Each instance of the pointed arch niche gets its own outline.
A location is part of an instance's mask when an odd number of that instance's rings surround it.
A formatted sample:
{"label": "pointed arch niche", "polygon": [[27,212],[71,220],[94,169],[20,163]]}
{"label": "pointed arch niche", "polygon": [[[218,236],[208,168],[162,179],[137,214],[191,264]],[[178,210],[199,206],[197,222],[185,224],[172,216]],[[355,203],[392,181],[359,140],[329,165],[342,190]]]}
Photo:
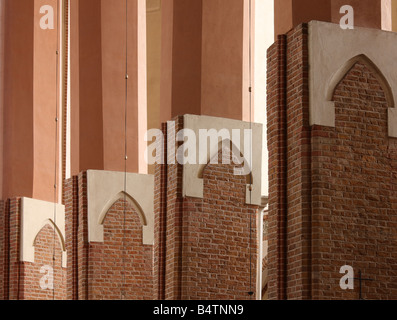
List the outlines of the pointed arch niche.
{"label": "pointed arch niche", "polygon": [[124,173],[120,172],[100,171],[91,170],[87,172],[87,203],[88,225],[88,236],[89,242],[104,242],[104,221],[109,210],[117,201],[125,199],[135,210],[139,216],[142,226],[143,244],[148,245],[153,245],[154,239],[154,177],[150,175],[133,174],[127,173],[127,192],[124,192]]}
{"label": "pointed arch niche", "polygon": [[[230,138],[233,138],[233,130],[239,130],[240,136],[240,145],[234,145],[234,153],[239,152],[235,156],[241,159],[249,159],[246,153],[251,152],[252,166],[251,170],[252,184],[252,197],[249,196],[249,192],[246,193],[247,195],[246,203],[251,203],[257,205],[261,205],[261,181],[262,159],[262,135],[263,125],[256,123],[250,123],[242,121],[216,117],[189,115],[184,115],[184,129],[188,129],[194,132],[196,139],[197,146],[199,146],[200,141],[200,130],[215,130],[219,133],[228,131],[229,138],[222,137],[218,144],[211,145],[210,143],[207,144],[206,163],[201,163],[205,156],[197,154],[197,160],[196,164],[185,164],[183,168],[183,186],[182,191],[184,197],[203,198],[204,190],[203,178],[202,173],[204,169],[211,160],[218,155],[219,151],[225,146],[231,146]],[[245,130],[252,129],[252,139],[251,143],[245,143]],[[250,186],[248,182],[247,189],[248,191]]]}
{"label": "pointed arch niche", "polygon": [[60,242],[62,250],[62,267],[66,268],[67,258],[66,260],[67,253],[65,243],[65,208],[63,205],[27,198],[21,198],[21,244],[20,259],[24,262],[35,262],[35,242],[38,235],[46,225],[48,225],[55,230],[57,237]]}
{"label": "pointed arch niche", "polygon": [[60,230],[52,219],[49,219],[43,223],[42,227],[36,235],[33,241],[32,247],[36,248],[36,243],[39,236],[42,231],[48,226],[55,232],[56,237],[55,241],[58,241],[62,252],[62,261],[61,263],[63,268],[66,268],[67,264],[66,247],[64,235],[63,235],[61,230]]}
{"label": "pointed arch niche", "polygon": [[[215,153],[207,156],[207,164],[199,164],[198,178],[203,179],[205,169],[211,164],[225,163],[220,159],[219,158],[219,154],[222,157],[228,156],[231,162],[226,163],[235,167],[235,173],[246,177],[246,202],[250,204],[250,190],[251,184],[254,185],[256,181],[259,177],[254,178],[252,171],[249,165],[247,160],[236,145],[229,139],[222,140],[218,144],[218,148]],[[245,164],[247,166],[245,170],[249,170],[248,175],[243,172],[244,168],[243,168]]]}
{"label": "pointed arch niche", "polygon": [[349,60],[334,74],[330,85],[328,89],[327,98],[328,101],[332,101],[334,94],[336,89],[340,83],[355,65],[355,64],[359,62],[365,65],[368,69],[372,71],[374,75],[378,80],[385,94],[386,98],[389,108],[394,108],[394,100],[392,90],[386,79],[382,73],[376,65],[364,54],[359,54],[361,55],[356,56]]}
{"label": "pointed arch niche", "polygon": [[397,138],[397,110],[394,105],[397,100],[397,62],[394,54],[397,50],[397,33],[365,28],[356,28],[352,30],[342,30],[338,24],[326,23],[312,20],[309,24],[309,64],[310,124],[333,127],[335,126],[335,104],[332,100],[334,90],[350,69],[359,61],[372,69],[377,76],[385,92],[389,104],[388,115],[388,132],[390,137]]}

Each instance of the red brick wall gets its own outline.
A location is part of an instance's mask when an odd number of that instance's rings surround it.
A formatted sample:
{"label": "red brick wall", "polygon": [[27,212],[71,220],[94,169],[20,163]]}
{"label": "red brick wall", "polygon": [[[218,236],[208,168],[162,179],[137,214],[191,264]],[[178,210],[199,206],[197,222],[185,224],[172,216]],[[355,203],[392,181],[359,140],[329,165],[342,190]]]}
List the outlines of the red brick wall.
{"label": "red brick wall", "polygon": [[[149,300],[153,299],[152,261],[153,254],[151,245],[143,245],[142,227],[142,223],[138,214],[128,203],[123,200],[118,200],[110,209],[106,216],[104,223],[104,243],[91,243],[89,249],[89,266],[88,270],[89,292],[89,300],[118,300],[122,299],[133,300]],[[125,210],[125,222],[124,219],[124,205],[126,205]]]}
{"label": "red brick wall", "polygon": [[268,257],[269,277],[269,298],[274,299],[358,299],[358,281],[354,292],[340,290],[339,283],[342,276],[339,272],[341,267],[347,264],[355,268],[356,277],[360,269],[364,276],[376,280],[365,283],[364,299],[385,299],[396,298],[397,276],[395,272],[397,262],[396,247],[396,224],[397,220],[396,189],[396,139],[388,138],[387,101],[376,69],[366,62],[357,63],[335,90],[334,99],[336,106],[336,128],[317,126],[310,127],[309,121],[308,52],[307,27],[304,23],[279,39],[268,51],[268,135],[269,161],[269,253]]}
{"label": "red brick wall", "polygon": [[357,299],[359,295],[359,286],[357,280],[354,291],[344,291],[339,288],[340,266],[349,265],[353,267],[357,276],[360,269],[363,277],[375,280],[364,282],[363,295],[365,299],[397,299],[397,293],[397,208],[397,154],[397,139],[388,138],[388,118],[387,114],[388,104],[378,76],[371,66],[361,62],[357,62],[336,88],[333,99],[336,105],[336,128],[317,127],[313,128],[313,252],[315,263],[313,271],[315,275],[314,297],[321,299]]}
{"label": "red brick wall", "polygon": [[[162,206],[156,204],[155,222],[156,228],[156,238],[160,241],[156,255],[159,262],[165,256],[164,264],[160,264],[156,272],[158,284],[162,280],[161,275],[165,276],[164,281],[158,288],[165,288],[158,294],[166,299],[188,300],[193,299],[247,299],[251,298],[248,294],[251,290],[255,293],[257,257],[257,207],[245,205],[245,197],[247,178],[234,175],[234,165],[208,165],[204,172],[204,199],[182,198],[182,179],[183,167],[178,164],[163,165],[157,165],[155,180],[167,184],[156,188],[155,199],[161,199]],[[176,120],[176,131],[183,129],[183,118],[179,116]],[[166,140],[166,128],[163,126]],[[167,154],[169,160],[173,155]],[[250,235],[250,225],[252,231]]]}
{"label": "red brick wall", "polygon": [[203,171],[204,187],[204,199],[185,198],[184,203],[182,240],[183,245],[182,252],[182,298],[194,300],[206,299],[217,300],[247,300],[255,296],[250,296],[249,292],[256,292],[257,240],[257,206],[250,206],[245,204],[246,194],[247,177],[234,175],[234,165],[210,164]]}
{"label": "red brick wall", "polygon": [[[66,300],[66,269],[62,267],[62,249],[58,235],[54,234],[54,229],[47,224],[38,234],[35,241],[35,258],[34,263],[28,263],[24,261],[20,280],[23,287],[23,293],[19,298],[23,300]],[[43,289],[40,284],[41,279],[48,273],[41,273],[41,268],[44,266],[52,268],[53,272],[53,289],[49,288]],[[53,259],[55,256],[55,262]]]}
{"label": "red brick wall", "polygon": [[[22,262],[20,259],[21,231],[20,210],[20,198],[14,198],[5,201],[0,221],[1,223],[0,231],[2,231],[0,236],[1,252],[1,299],[10,300],[39,300],[66,299],[66,270],[61,267],[62,259],[62,251],[58,236],[55,236],[55,263],[53,260],[54,244],[53,246],[54,233],[53,229],[48,225],[43,228],[36,237],[35,248],[35,263]],[[40,272],[41,267],[45,265],[54,267],[54,286],[55,290],[42,290],[40,287],[40,279],[45,275]]]}
{"label": "red brick wall", "polygon": [[142,223],[137,212],[127,203],[124,223],[124,198],[117,201],[110,209],[106,216],[104,223],[104,243],[88,243],[87,196],[87,173],[84,172],[65,182],[65,189],[64,194],[66,210],[66,244],[68,252],[68,266],[67,293],[68,299],[91,300],[119,300],[123,298],[130,300],[150,300],[154,298],[153,263],[153,245],[143,245]]}

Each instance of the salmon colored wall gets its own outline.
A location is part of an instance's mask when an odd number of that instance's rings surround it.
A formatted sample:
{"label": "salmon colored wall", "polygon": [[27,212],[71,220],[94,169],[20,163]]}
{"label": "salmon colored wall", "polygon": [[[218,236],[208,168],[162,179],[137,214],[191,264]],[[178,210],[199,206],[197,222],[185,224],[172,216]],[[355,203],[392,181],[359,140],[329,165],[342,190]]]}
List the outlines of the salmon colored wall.
{"label": "salmon colored wall", "polygon": [[[56,100],[59,93],[60,82],[56,80],[57,74],[56,70],[57,64],[57,58],[56,51],[61,49],[57,47],[57,9],[60,13],[61,8],[57,8],[57,4],[58,0],[34,0],[34,32],[33,79],[33,145],[34,159],[33,157],[34,173],[33,198],[43,200],[50,201],[54,201],[55,155],[56,126],[61,124],[61,104]],[[40,26],[40,19],[44,15],[40,13],[40,8],[45,5],[51,5],[54,9],[54,30],[48,29],[42,30]],[[58,107],[58,114],[59,120],[57,125],[55,121],[56,113],[56,107]],[[57,154],[60,147],[59,142],[57,142]],[[58,129],[58,139],[61,132],[60,127]],[[61,159],[57,156],[57,165]],[[59,174],[59,167],[56,172]],[[58,180],[57,185],[61,185]],[[62,57],[59,53],[58,58]]]}
{"label": "salmon colored wall", "polygon": [[295,26],[301,23],[306,22],[312,20],[327,21],[331,21],[331,2],[334,0],[292,0],[292,12],[294,13],[293,20],[293,25]]}
{"label": "salmon colored wall", "polygon": [[340,13],[340,8],[344,5],[350,5],[353,7],[355,14],[355,26],[360,27],[376,28],[380,29],[382,25],[382,11],[381,0],[301,0],[277,0],[275,3],[275,36],[286,33],[294,27],[304,22],[308,22],[312,20],[316,20],[328,22],[339,23],[343,14]]}
{"label": "salmon colored wall", "polygon": [[201,33],[202,9],[202,0],[169,0],[167,1],[162,1],[162,47],[161,70],[161,91],[160,104],[161,112],[160,117],[161,122],[169,121],[174,117],[181,114],[200,114],[201,104],[201,45],[202,37]]}
{"label": "salmon colored wall", "polygon": [[162,18],[161,27],[161,60],[160,89],[160,122],[163,123],[172,119],[171,113],[172,99],[172,76],[173,72],[172,63],[173,37],[173,12],[174,4],[173,0],[161,1],[161,20]]}
{"label": "salmon colored wall", "polygon": [[248,0],[171,0],[162,2],[162,40],[160,112],[161,123],[179,115],[190,114],[217,116],[242,120],[244,116],[244,109],[247,99],[244,100],[244,88],[248,91],[248,86],[244,82],[248,73],[248,59],[244,49],[248,48]]}
{"label": "salmon colored wall", "polygon": [[344,15],[339,13],[340,9],[343,5],[349,5],[353,7],[354,11],[354,22],[355,26],[359,27],[363,27],[381,29],[382,25],[382,8],[381,4],[382,0],[332,0],[332,22],[339,23],[341,18]]}
{"label": "salmon colored wall", "polygon": [[[77,83],[72,83],[71,94],[71,106],[72,132],[71,141],[72,175],[82,171],[95,169],[99,170],[124,171],[125,109],[125,102],[126,22],[125,1],[100,0],[86,0],[77,2],[72,0],[72,15],[77,14],[78,18],[72,16],[71,25],[72,38],[71,49],[72,60],[77,58],[79,62],[72,62],[71,81],[78,79]],[[145,23],[145,8],[142,1],[128,0],[128,72],[129,78],[128,83],[127,136],[128,154],[127,171],[145,173],[146,165],[142,164],[143,154],[143,135],[147,128],[146,109],[146,49],[141,49],[146,45],[145,32],[138,23]],[[138,15],[142,10],[144,15],[138,19]],[[73,40],[73,36],[77,36],[79,41]],[[76,157],[80,160],[77,164]]]}
{"label": "salmon colored wall", "polygon": [[395,32],[397,32],[397,0],[392,0],[392,30]]}
{"label": "salmon colored wall", "polygon": [[[117,171],[124,170],[124,146],[125,92],[125,62],[126,60],[125,1],[116,1],[102,0],[101,16],[102,22],[102,36],[101,40],[102,50],[102,89],[103,105],[102,110],[103,116],[104,170]],[[133,160],[133,150],[138,150],[138,134],[137,127],[138,119],[137,100],[138,90],[136,78],[138,78],[137,63],[137,50],[136,46],[137,40],[137,1],[132,1],[129,7],[129,26],[128,33],[129,41],[128,59],[129,63],[128,68],[129,79],[128,84],[128,130],[127,132],[129,140],[128,146],[131,153],[128,169],[133,172],[138,172],[137,162]]]}
{"label": "salmon colored wall", "polygon": [[[102,65],[101,30],[101,8],[102,2],[97,0],[87,0],[79,2],[79,85],[79,167],[78,172],[87,169],[103,169],[104,165],[103,151],[103,124],[102,101]],[[70,106],[73,110],[74,105]]]}
{"label": "salmon colored wall", "polygon": [[205,115],[222,117],[243,120],[243,72],[244,62],[243,58],[244,30],[244,0],[203,0],[202,63],[202,86],[201,93],[202,97],[201,110],[201,114]]}
{"label": "salmon colored wall", "polygon": [[[162,31],[162,19],[161,0],[147,0],[147,25],[146,35],[147,45],[147,129],[161,129],[161,124],[160,117],[161,111],[160,107],[161,97],[161,49],[162,41],[161,37]],[[148,173],[154,174],[154,166],[148,166]]]}
{"label": "salmon colored wall", "polygon": [[5,64],[4,75],[7,80],[4,84],[4,133],[4,142],[3,199],[19,196],[32,197],[33,193],[33,166],[34,162],[33,145],[33,62],[33,55],[34,45],[33,41],[34,1],[14,0],[5,2],[6,15],[5,20],[5,38],[4,51]]}
{"label": "salmon colored wall", "polygon": [[174,0],[173,27],[173,49],[172,66],[173,70],[172,79],[173,84],[172,91],[172,117],[187,113],[194,114],[200,114],[201,104],[201,81],[202,71],[201,67],[202,57],[202,15],[203,7],[202,0],[192,0],[188,1],[182,0]]}
{"label": "salmon colored wall", "polygon": [[[61,103],[57,103],[56,97],[59,93],[60,83],[56,81],[57,67],[57,48],[59,52],[59,59],[63,53],[57,46],[57,11],[61,16],[62,8],[57,6],[58,0],[40,0],[28,1],[17,0],[15,1],[5,1],[5,14],[4,25],[5,29],[4,46],[4,76],[7,80],[4,86],[4,106],[3,169],[3,183],[2,198],[23,197],[29,197],[46,201],[54,201],[54,183],[61,186],[61,169],[60,144],[62,118]],[[54,29],[41,29],[40,22],[44,14],[39,11],[43,5],[50,5],[53,9]],[[58,149],[55,150],[57,124],[58,126]],[[57,105],[58,107],[58,125],[55,120]],[[55,183],[55,168],[56,162],[58,175]],[[60,28],[63,22],[59,21]]]}
{"label": "salmon colored wall", "polygon": [[71,167],[71,175],[77,175],[80,171],[80,148],[79,143],[80,137],[79,137],[80,97],[80,72],[79,68],[80,64],[79,53],[79,40],[80,36],[79,31],[79,0],[70,0],[70,74],[70,106],[71,104],[70,113],[70,119],[71,127],[70,131]]}
{"label": "salmon colored wall", "polygon": [[292,3],[293,0],[274,0],[274,7],[275,23],[274,27],[275,37],[276,40],[277,36],[277,35],[284,34],[289,30],[292,29],[293,24]]}
{"label": "salmon colored wall", "polygon": [[[0,0],[0,128],[3,128],[4,125],[3,120],[3,114],[4,106],[3,108],[4,98],[4,41],[4,16],[5,2],[4,0]],[[0,130],[0,199],[2,199],[3,189],[3,130]]]}
{"label": "salmon colored wall", "polygon": [[148,92],[147,96],[148,100],[148,129],[156,128],[161,129],[160,114],[160,99],[161,65],[161,42],[162,21],[161,17],[162,13],[161,8],[161,0],[148,0],[147,5],[147,74]]}

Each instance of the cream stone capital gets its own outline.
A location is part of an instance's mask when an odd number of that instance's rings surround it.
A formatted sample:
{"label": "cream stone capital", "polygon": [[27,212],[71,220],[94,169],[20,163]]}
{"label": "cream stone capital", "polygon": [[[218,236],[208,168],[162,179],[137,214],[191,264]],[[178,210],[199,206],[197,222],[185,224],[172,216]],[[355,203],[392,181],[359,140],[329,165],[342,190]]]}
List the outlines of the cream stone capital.
{"label": "cream stone capital", "polygon": [[66,268],[67,261],[66,256],[67,254],[65,244],[65,209],[64,205],[27,198],[21,198],[21,209],[20,213],[21,217],[21,233],[20,256],[21,261],[35,263],[35,240],[40,232],[47,224],[54,229],[62,249],[62,267]]}
{"label": "cream stone capital", "polygon": [[311,21],[309,25],[309,75],[310,97],[310,124],[335,127],[335,106],[332,100],[333,93],[338,84],[353,65],[360,60],[370,63],[384,81],[384,88],[389,107],[389,137],[397,137],[397,126],[395,106],[397,99],[397,61],[393,53],[397,52],[397,33],[365,28],[356,28],[352,30],[344,30],[337,24],[315,21]]}
{"label": "cream stone capital", "polygon": [[[249,189],[250,184],[247,184],[246,201],[247,204],[261,205],[261,181],[262,159],[262,124],[253,123],[223,118],[204,116],[184,115],[184,128],[193,131],[197,139],[196,143],[199,144],[200,130],[215,130],[219,135],[221,140],[221,132],[227,132],[230,139],[234,145],[233,134],[233,130],[238,133],[240,141],[239,145],[235,145],[241,154],[245,161],[251,158],[252,194]],[[222,147],[222,142],[212,145],[208,142],[208,148],[206,154],[206,159],[201,159],[203,155],[198,151],[196,164],[192,164],[188,163],[183,166],[183,196],[199,198],[203,198],[204,190],[202,175],[203,170],[213,157],[216,156]],[[250,139],[249,144],[245,142],[245,130],[252,130],[252,140]]]}
{"label": "cream stone capital", "polygon": [[90,170],[87,173],[87,201],[88,223],[88,238],[89,242],[104,242],[104,234],[103,223],[110,208],[119,200],[125,198],[138,214],[141,220],[143,237],[143,244],[148,245],[153,245],[154,241],[154,176],[128,173],[126,177],[126,194],[124,191],[124,182],[125,174],[122,172],[100,171]]}

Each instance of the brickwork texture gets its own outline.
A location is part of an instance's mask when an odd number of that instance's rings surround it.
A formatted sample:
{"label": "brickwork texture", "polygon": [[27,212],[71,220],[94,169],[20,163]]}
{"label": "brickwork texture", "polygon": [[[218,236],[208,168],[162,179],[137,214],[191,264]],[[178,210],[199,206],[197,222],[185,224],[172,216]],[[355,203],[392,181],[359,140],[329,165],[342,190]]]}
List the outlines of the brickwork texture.
{"label": "brickwork texture", "polygon": [[340,273],[341,266],[352,266],[357,278],[360,271],[363,277],[373,279],[362,283],[362,299],[397,299],[397,276],[396,271],[397,222],[396,153],[397,140],[388,136],[388,85],[376,67],[367,59],[359,59],[345,75],[334,90],[333,98],[336,116],[335,128],[309,124],[308,25],[302,24],[285,35],[279,36],[277,41],[268,51],[268,126],[269,172],[269,253],[268,258],[270,299],[359,299],[359,283],[356,279],[354,290],[342,290],[339,282],[344,274]]}

